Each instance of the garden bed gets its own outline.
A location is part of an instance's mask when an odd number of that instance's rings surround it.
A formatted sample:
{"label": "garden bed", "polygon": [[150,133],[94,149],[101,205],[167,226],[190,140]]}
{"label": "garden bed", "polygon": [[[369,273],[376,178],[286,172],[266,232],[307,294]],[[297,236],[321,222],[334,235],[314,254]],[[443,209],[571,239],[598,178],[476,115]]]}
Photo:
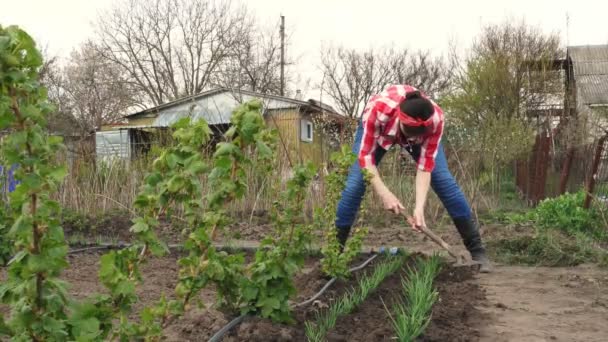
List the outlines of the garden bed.
{"label": "garden bed", "polygon": [[[440,296],[433,309],[432,321],[421,340],[428,341],[463,341],[476,340],[478,334],[471,324],[480,317],[475,305],[484,299],[483,293],[472,279],[474,271],[468,268],[451,268],[445,265],[435,282]],[[335,328],[329,331],[327,341],[389,341],[395,336],[384,305],[391,309],[393,301],[403,295],[400,281],[405,275],[407,265],[413,265],[414,258],[410,256],[399,270],[386,278],[374,292],[352,313],[339,318]],[[304,326],[306,320],[314,320],[319,311],[356,286],[358,279],[373,270],[384,258],[377,258],[369,266],[358,272],[348,281],[338,281],[313,304],[294,309],[295,323],[291,325],[281,324],[274,324],[267,320],[249,318],[235,328],[225,337],[224,341],[306,341]],[[172,323],[165,331],[165,341],[206,341],[216,332],[234,317],[211,308],[196,308],[191,310],[183,317]],[[172,296],[178,271],[176,254],[163,258],[153,258],[143,267],[144,283],[138,289],[139,299],[136,310],[151,304],[163,293]],[[100,253],[86,253],[69,256],[70,267],[65,271],[62,278],[69,281],[71,294],[77,298],[83,298],[93,293],[105,291],[97,279]],[[310,257],[306,260],[305,269],[295,278],[298,295],[294,302],[300,302],[314,295],[327,281],[320,272],[318,257]],[[214,303],[215,292],[210,288],[201,292],[201,298],[204,303]],[[354,264],[358,264],[368,256],[362,254]]]}

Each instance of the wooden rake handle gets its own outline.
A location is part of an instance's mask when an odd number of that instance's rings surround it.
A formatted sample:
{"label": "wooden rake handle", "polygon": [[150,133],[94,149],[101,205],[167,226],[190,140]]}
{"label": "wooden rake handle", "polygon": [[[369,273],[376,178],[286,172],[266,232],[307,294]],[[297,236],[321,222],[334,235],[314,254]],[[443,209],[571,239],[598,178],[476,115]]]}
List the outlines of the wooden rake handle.
{"label": "wooden rake handle", "polygon": [[[454,252],[453,251],[449,244],[447,244],[444,240],[429,229],[427,227],[423,226],[417,226],[418,229],[432,240],[437,244],[447,251],[452,257],[459,261],[460,259],[459,255],[458,255]],[[402,214],[405,218],[408,223],[410,222],[409,218],[405,212],[402,212]]]}
{"label": "wooden rake handle", "polygon": [[451,249],[450,245],[446,243],[446,242],[433,232],[428,229],[427,227],[419,226],[418,229],[419,229],[426,235],[443,248],[453,257],[457,260],[460,260],[460,257]]}

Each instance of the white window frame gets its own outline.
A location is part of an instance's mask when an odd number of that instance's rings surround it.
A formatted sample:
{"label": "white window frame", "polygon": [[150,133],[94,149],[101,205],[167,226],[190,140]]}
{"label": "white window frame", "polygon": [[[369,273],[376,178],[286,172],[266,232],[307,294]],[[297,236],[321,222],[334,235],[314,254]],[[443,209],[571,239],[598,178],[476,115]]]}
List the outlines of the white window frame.
{"label": "white window frame", "polygon": [[[305,119],[301,119],[301,139],[302,141],[311,143],[313,142],[314,134],[314,129],[313,122]],[[308,134],[310,131],[310,135]]]}

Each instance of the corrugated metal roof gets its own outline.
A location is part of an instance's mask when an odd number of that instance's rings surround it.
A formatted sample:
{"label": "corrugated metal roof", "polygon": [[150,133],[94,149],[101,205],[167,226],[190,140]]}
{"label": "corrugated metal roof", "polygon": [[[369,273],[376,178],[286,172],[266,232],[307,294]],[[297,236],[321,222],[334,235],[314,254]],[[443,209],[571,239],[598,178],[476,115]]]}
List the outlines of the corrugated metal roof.
{"label": "corrugated metal roof", "polygon": [[[167,127],[184,117],[190,116],[193,120],[204,119],[211,125],[224,124],[229,123],[233,110],[239,105],[239,101],[231,94],[227,92],[218,93],[208,96],[198,98],[179,104],[167,107],[158,111],[156,117],[150,126],[163,127]],[[283,100],[263,98],[264,108],[268,110],[284,108],[293,108],[295,104]],[[244,102],[254,99],[256,97],[242,93],[240,100]]]}
{"label": "corrugated metal roof", "polygon": [[589,45],[587,46],[576,46],[568,47],[568,53],[573,65],[574,76],[577,90],[577,97],[580,104],[590,105],[597,104],[608,104],[608,45]]}
{"label": "corrugated metal roof", "polygon": [[211,125],[229,123],[232,112],[239,104],[256,98],[262,100],[264,104],[264,108],[268,110],[281,109],[300,107],[315,107],[321,110],[327,111],[332,114],[339,115],[333,108],[324,104],[312,101],[308,102],[304,101],[280,96],[263,94],[244,90],[235,90],[224,88],[219,88],[180,99],[155,107],[126,116],[127,119],[143,116],[151,116],[155,118],[151,124],[152,126],[163,127],[169,126],[181,118],[190,115],[194,119],[204,118]]}
{"label": "corrugated metal roof", "polygon": [[577,96],[579,100],[579,103],[587,105],[608,104],[608,75],[583,75],[576,77]]}

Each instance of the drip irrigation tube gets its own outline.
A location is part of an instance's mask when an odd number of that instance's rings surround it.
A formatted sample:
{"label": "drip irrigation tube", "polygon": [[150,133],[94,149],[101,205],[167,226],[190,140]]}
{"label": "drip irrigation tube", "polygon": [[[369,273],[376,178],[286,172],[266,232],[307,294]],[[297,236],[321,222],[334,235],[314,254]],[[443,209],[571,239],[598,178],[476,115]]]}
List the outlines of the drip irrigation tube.
{"label": "drip irrigation tube", "polygon": [[[294,307],[298,307],[303,306],[309,304],[313,302],[323,294],[323,293],[338,279],[334,277],[326,283],[326,285],[318,292],[306,301],[294,305]],[[379,254],[374,254],[360,265],[352,268],[348,271],[350,272],[354,272],[360,270],[365,267],[375,259],[378,255]]]}
{"label": "drip irrigation tube", "polygon": [[[132,245],[129,243],[119,243],[115,244],[107,243],[102,243],[75,249],[68,250],[68,254],[75,254],[82,253],[90,251],[102,250],[107,249],[121,249],[126,248]],[[259,249],[258,246],[238,246],[222,245],[218,245],[214,247],[219,250],[232,251],[236,251],[255,252]],[[169,244],[168,247],[170,249],[176,249],[178,250],[183,248],[183,244]]]}
{"label": "drip irrigation tube", "polygon": [[229,332],[231,329],[239,324],[246,318],[247,314],[243,314],[243,315],[237,317],[231,321],[226,325],[223,327],[210,338],[208,342],[217,342],[221,341],[225,334]]}
{"label": "drip irrigation tube", "polygon": [[[101,244],[90,245],[90,246],[74,249],[69,250],[67,254],[76,254],[91,251],[110,249],[121,249],[126,248],[132,245],[129,243],[119,243],[115,244],[107,243],[99,243]],[[169,249],[179,249],[183,246],[179,244],[168,244]]]}
{"label": "drip irrigation tube", "polygon": [[76,254],[84,252],[98,250],[103,250],[111,248],[108,246],[92,246],[90,247],[85,247],[77,249],[72,249],[68,251],[68,254]]}
{"label": "drip irrigation tube", "polygon": [[[220,342],[226,333],[227,333],[234,327],[242,322],[246,318],[247,314],[244,314],[236,318],[231,321],[212,336],[207,342]],[[327,282],[317,293],[310,298],[303,302],[294,305],[294,307],[300,307],[312,303],[324,293],[324,292],[338,279],[334,277]],[[351,272],[354,272],[362,269],[368,265],[376,258],[377,258],[378,254],[373,254],[372,256],[359,265],[348,270]]]}

